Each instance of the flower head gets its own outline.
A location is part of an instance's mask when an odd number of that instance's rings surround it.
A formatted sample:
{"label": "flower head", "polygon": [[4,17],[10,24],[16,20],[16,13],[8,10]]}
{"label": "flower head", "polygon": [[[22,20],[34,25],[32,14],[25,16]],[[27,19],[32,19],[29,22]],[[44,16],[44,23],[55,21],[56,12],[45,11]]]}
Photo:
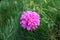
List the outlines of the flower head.
{"label": "flower head", "polygon": [[37,27],[38,29],[38,27],[40,24],[40,18],[39,14],[35,13],[37,12],[30,11],[26,11],[22,13],[20,20],[21,20],[20,23],[23,28],[28,30],[29,31],[35,30]]}

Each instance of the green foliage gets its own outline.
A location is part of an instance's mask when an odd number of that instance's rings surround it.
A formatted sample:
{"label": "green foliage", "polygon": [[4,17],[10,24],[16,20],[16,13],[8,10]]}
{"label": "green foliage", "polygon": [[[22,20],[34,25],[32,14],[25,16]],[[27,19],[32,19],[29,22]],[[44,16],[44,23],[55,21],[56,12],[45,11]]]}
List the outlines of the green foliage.
{"label": "green foliage", "polygon": [[[59,36],[58,38],[59,35],[58,35],[60,31],[60,3],[59,5],[60,1],[60,0],[1,0],[0,5],[0,40],[59,40]],[[28,31],[24,29],[20,26],[20,17],[23,11],[27,11],[25,10],[30,10],[35,11],[39,14],[41,18],[39,19],[41,20],[40,25],[36,30],[32,31]]]}

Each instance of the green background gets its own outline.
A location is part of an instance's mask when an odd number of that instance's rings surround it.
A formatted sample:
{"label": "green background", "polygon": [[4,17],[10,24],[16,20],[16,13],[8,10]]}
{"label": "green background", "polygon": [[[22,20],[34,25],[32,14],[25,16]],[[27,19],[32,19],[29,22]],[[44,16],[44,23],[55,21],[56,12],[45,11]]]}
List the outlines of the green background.
{"label": "green background", "polygon": [[[0,3],[0,40],[60,40],[60,0],[1,0]],[[22,28],[20,24],[20,17],[23,11],[28,11],[26,10],[31,10],[36,12],[40,15],[40,19],[41,23],[40,21],[40,25],[36,30],[30,31],[28,31]]]}

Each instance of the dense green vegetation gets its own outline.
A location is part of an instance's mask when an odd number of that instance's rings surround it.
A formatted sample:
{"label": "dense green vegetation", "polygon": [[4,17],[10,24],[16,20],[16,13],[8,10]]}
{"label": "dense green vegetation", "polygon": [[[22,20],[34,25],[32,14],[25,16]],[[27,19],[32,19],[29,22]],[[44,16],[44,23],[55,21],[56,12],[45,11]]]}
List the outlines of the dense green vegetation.
{"label": "dense green vegetation", "polygon": [[[60,40],[60,0],[1,0],[0,3],[0,40]],[[36,30],[32,31],[28,31],[22,28],[19,23],[20,23],[20,17],[23,11],[27,11],[25,10],[31,10],[37,12],[40,16],[41,20],[40,18],[41,22],[40,25]]]}

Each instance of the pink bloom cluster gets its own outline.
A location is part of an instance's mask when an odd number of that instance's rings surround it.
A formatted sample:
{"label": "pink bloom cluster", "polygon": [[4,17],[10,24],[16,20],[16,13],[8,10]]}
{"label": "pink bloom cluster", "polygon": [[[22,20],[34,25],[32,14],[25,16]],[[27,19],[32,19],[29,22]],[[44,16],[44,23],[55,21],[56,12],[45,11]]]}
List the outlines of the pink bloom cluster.
{"label": "pink bloom cluster", "polygon": [[20,19],[22,21],[20,23],[23,28],[28,30],[29,31],[35,30],[40,24],[40,18],[39,14],[35,13],[37,12],[30,11],[26,11],[24,12],[23,12]]}

